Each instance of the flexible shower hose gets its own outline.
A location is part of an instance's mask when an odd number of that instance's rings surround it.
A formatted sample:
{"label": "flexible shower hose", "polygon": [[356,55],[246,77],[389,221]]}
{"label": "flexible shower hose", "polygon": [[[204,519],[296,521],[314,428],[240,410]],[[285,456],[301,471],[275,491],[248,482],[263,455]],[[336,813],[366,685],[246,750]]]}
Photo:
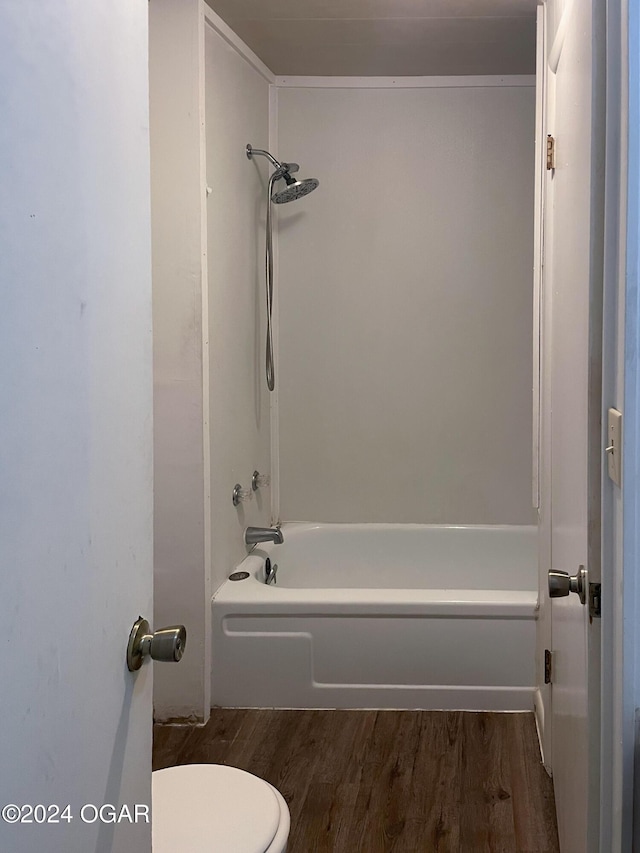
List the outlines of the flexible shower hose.
{"label": "flexible shower hose", "polygon": [[265,253],[266,293],[266,310],[267,318],[266,341],[266,380],[269,391],[273,391],[275,386],[275,373],[273,349],[272,328],[273,282],[273,256],[272,233],[272,205],[271,198],[273,183],[277,176],[277,171],[269,178],[267,193],[266,232]]}

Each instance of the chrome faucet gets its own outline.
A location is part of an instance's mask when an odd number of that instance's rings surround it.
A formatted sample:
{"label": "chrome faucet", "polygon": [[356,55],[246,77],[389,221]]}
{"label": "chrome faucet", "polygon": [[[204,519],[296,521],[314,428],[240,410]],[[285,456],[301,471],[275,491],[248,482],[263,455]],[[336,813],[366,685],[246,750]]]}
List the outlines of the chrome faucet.
{"label": "chrome faucet", "polygon": [[244,535],[244,540],[246,545],[253,545],[259,543],[271,541],[277,544],[282,544],[284,540],[283,535],[280,528],[276,526],[272,528],[250,527],[246,527]]}

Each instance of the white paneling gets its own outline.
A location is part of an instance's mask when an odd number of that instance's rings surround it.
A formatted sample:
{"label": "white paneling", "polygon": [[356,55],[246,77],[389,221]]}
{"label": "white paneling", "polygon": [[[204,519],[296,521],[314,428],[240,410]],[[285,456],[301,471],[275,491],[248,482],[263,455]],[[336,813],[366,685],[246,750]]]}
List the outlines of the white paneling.
{"label": "white paneling", "polygon": [[[202,439],[203,461],[203,563],[204,597],[207,602],[212,592],[212,549],[211,508],[212,479],[211,458],[211,401],[210,364],[210,340],[208,332],[209,302],[207,237],[208,226],[207,203],[209,191],[206,182],[206,132],[204,59],[206,20],[205,13],[209,10],[204,1],[200,0],[199,7],[198,42],[200,59],[197,78],[199,110],[199,202],[201,274],[201,319],[202,359]],[[203,698],[206,705],[204,719],[208,718],[207,709],[211,706],[210,675],[212,663],[211,620],[205,608],[204,619],[203,651],[204,675],[207,685],[203,691]]]}
{"label": "white paneling", "polygon": [[248,488],[254,468],[269,474],[269,400],[262,382],[263,352],[262,265],[265,191],[258,167],[244,156],[247,142],[267,147],[270,73],[217,17],[196,0],[178,4],[158,0],[151,5],[151,116],[154,266],[155,514],[155,622],[184,622],[188,630],[188,650],[178,670],[161,670],[156,680],[155,707],[157,719],[180,717],[206,718],[210,703],[210,594],[245,554],[242,535],[245,524],[269,524],[270,490],[264,488],[247,507],[233,508],[230,495],[236,481]]}
{"label": "white paneling", "polygon": [[[270,411],[271,447],[270,451],[271,469],[271,523],[277,523],[280,519],[280,495],[279,428],[278,381],[276,380],[274,390],[270,395]],[[277,285],[279,278],[279,265],[278,216],[278,208],[274,205],[272,212],[274,216],[273,241],[273,265],[275,286],[272,301],[273,308],[272,317],[273,353],[276,377],[279,377],[279,291]],[[269,115],[269,151],[278,151],[278,125],[277,118],[279,85],[271,85],[270,90]]]}
{"label": "white paneling", "polygon": [[51,2],[0,3],[0,108],[5,119],[0,147],[0,278],[4,286],[0,319],[0,467],[2,471],[0,509],[0,617],[4,630],[1,672],[2,706],[0,797],[2,803],[70,806],[71,822],[60,815],[56,824],[18,823],[0,822],[0,849],[17,853],[109,850],[116,853],[151,851],[150,824],[83,823],[79,810],[85,803],[150,804],[152,670],[147,665],[135,678],[125,668],[125,649],[131,626],[139,614],[152,615],[152,461],[151,288],[148,126],[147,2],[118,0],[110,4]]}
{"label": "white paneling", "polygon": [[531,402],[534,89],[522,88],[392,90],[283,89],[279,91],[279,156],[301,163],[301,174],[320,178],[319,190],[280,211],[280,432],[281,516],[288,520],[451,523],[531,523]]}
{"label": "white paneling", "polygon": [[210,619],[204,604],[210,593],[210,578],[208,574],[204,456],[203,365],[203,287],[204,263],[202,198],[204,191],[201,157],[203,108],[201,75],[203,26],[198,0],[176,4],[170,0],[155,0],[150,6],[150,110],[153,245],[154,347],[155,596],[154,619],[156,625],[182,623],[187,627],[189,646],[179,668],[157,668],[154,696],[156,718],[186,717],[205,718],[209,711]]}
{"label": "white paneling", "polygon": [[232,503],[232,491],[236,482],[249,489],[254,469],[270,474],[270,401],[264,373],[265,323],[264,270],[264,236],[268,163],[264,158],[247,159],[245,149],[248,142],[258,149],[269,147],[269,82],[224,38],[207,23],[205,37],[206,136],[206,181],[212,192],[207,199],[210,369],[212,583],[215,590],[246,553],[242,532],[247,525],[267,525],[270,521],[270,489],[259,489],[253,500],[236,508]]}
{"label": "white paneling", "polygon": [[541,282],[543,262],[543,205],[544,177],[546,169],[546,140],[544,110],[545,106],[544,85],[545,78],[546,56],[544,48],[544,7],[538,7],[537,28],[536,120],[535,141],[534,195],[533,276],[533,356],[532,363],[533,409],[532,432],[532,506],[537,509],[539,505],[540,422],[540,372],[541,368],[540,349],[541,317]]}

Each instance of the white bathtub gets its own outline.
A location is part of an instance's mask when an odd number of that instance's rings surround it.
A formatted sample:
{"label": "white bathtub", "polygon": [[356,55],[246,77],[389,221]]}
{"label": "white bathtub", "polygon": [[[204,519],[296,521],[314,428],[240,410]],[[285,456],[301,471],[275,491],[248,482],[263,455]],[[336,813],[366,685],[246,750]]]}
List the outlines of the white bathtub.
{"label": "white bathtub", "polygon": [[[213,652],[212,703],[227,707],[354,708],[408,708],[482,710],[532,710],[535,679],[534,664],[537,603],[537,532],[535,527],[486,526],[284,524],[284,544],[255,549],[237,568],[250,574],[246,580],[225,582],[213,597]],[[277,586],[263,584],[265,557],[278,565]]]}

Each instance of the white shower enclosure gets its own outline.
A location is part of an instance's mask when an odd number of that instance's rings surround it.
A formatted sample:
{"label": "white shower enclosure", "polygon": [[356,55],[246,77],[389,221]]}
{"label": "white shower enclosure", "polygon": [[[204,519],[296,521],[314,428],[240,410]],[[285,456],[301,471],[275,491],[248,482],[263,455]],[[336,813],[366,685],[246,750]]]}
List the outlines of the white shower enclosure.
{"label": "white shower enclosure", "polygon": [[[156,694],[157,718],[207,717],[209,703],[218,704],[213,678],[227,663],[211,639],[211,613],[200,608],[201,595],[212,596],[247,553],[242,536],[245,526],[287,522],[506,527],[529,527],[537,520],[531,501],[531,396],[533,223],[534,77],[522,76],[423,78],[277,78],[206,5],[187,0],[187,9],[157,0],[152,9],[151,119],[155,233],[175,233],[176,207],[185,236],[178,256],[174,239],[154,240],[156,359],[156,620],[163,621],[170,605],[181,601],[194,645],[203,655],[186,660],[176,682],[159,672]],[[264,227],[267,163],[245,157],[249,141],[320,179],[317,192],[277,209],[274,322],[277,385],[271,394],[264,383]],[[254,469],[271,475],[271,486],[236,508],[230,498],[235,483],[247,487]],[[515,563],[505,591],[527,588],[525,562]],[[189,86],[189,63],[199,71]],[[165,97],[169,79],[176,98]]]}
{"label": "white shower enclosure", "polygon": [[[211,493],[213,625],[211,698],[212,704],[299,707],[396,707],[532,709],[535,686],[536,552],[535,511],[531,505],[531,425],[534,79],[528,76],[388,79],[276,78],[207,10],[204,36],[210,357],[212,482],[222,484]],[[317,191],[276,212],[274,333],[277,361],[277,389],[270,395],[264,383],[263,243],[267,163],[245,158],[246,142],[271,150],[321,180]],[[220,585],[247,554],[242,538],[244,525],[281,522],[294,533],[295,557],[279,557],[293,548],[290,538],[272,550],[285,588],[266,589],[255,580]],[[235,510],[228,497],[235,481],[242,484],[257,455],[271,475],[271,492]],[[318,572],[318,544],[330,542],[329,557]]]}

